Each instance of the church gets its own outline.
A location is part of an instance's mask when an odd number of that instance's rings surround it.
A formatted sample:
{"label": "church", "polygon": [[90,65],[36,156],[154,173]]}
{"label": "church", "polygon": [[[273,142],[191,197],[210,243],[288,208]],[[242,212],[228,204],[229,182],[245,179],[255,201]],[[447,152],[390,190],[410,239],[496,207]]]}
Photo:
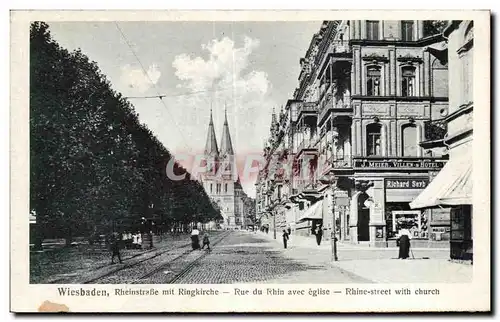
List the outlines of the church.
{"label": "church", "polygon": [[214,127],[213,119],[211,110],[206,143],[204,153],[207,166],[207,170],[200,178],[207,195],[219,205],[223,219],[219,224],[220,228],[225,229],[240,229],[245,228],[244,201],[247,196],[242,187],[237,173],[235,153],[233,147],[227,119],[227,110],[225,113],[220,149],[217,143]]}

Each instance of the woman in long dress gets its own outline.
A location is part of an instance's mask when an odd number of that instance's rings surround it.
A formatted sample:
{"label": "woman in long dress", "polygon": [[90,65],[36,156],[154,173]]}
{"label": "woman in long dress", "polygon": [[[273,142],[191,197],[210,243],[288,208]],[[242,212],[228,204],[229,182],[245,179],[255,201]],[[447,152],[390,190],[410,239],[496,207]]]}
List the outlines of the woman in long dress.
{"label": "woman in long dress", "polygon": [[409,231],[406,227],[403,227],[399,232],[398,236],[399,246],[399,254],[398,258],[401,259],[405,259],[409,258],[409,253],[411,245],[410,246],[411,234]]}
{"label": "woman in long dress", "polygon": [[199,249],[201,248],[199,238],[199,230],[196,228],[194,228],[191,233],[192,247],[193,250]]}

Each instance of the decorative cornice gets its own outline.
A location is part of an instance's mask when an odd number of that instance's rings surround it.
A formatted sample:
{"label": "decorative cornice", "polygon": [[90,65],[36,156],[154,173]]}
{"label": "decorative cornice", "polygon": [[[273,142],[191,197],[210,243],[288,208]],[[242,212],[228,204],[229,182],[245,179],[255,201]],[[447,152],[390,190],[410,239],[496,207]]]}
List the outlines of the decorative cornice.
{"label": "decorative cornice", "polygon": [[397,57],[397,61],[402,62],[418,63],[422,63],[423,61],[424,60],[420,57],[418,57],[412,56],[408,54],[409,55],[401,56]]}
{"label": "decorative cornice", "polygon": [[384,62],[388,62],[389,60],[389,58],[385,56],[374,53],[371,54],[367,55],[366,55],[362,57],[362,60],[365,61]]}

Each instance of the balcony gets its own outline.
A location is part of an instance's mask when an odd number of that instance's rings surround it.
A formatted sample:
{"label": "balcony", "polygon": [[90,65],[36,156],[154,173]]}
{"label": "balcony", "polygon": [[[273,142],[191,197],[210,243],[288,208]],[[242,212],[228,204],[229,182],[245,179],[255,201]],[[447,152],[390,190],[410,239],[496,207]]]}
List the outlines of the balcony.
{"label": "balcony", "polygon": [[323,175],[327,175],[333,173],[333,174],[337,174],[343,172],[352,170],[352,156],[348,155],[350,156],[332,156],[328,159],[326,161],[321,174]]}
{"label": "balcony", "polygon": [[299,121],[302,117],[311,116],[316,117],[318,113],[319,110],[317,102],[304,102],[298,105],[297,114],[297,121]]}
{"label": "balcony", "polygon": [[298,145],[297,152],[297,159],[302,153],[311,152],[315,152],[315,154],[318,150],[316,146],[312,143],[315,143],[315,140],[311,139],[305,139]]}
{"label": "balcony", "polygon": [[335,116],[348,115],[350,116],[353,111],[351,104],[351,99],[350,95],[343,95],[342,99],[337,99],[333,93],[329,93],[325,94],[319,104],[318,125],[320,127],[332,112]]}
{"label": "balcony", "polygon": [[431,149],[437,147],[445,147],[443,142],[444,138],[447,133],[447,122],[445,122],[443,118],[439,120],[425,121],[424,124],[424,137],[425,137],[424,141],[419,144],[425,149]]}
{"label": "balcony", "polygon": [[447,124],[444,119],[439,119],[441,120],[425,121],[424,124],[424,130],[425,140],[427,141],[431,141],[442,140],[446,134],[447,132]]}

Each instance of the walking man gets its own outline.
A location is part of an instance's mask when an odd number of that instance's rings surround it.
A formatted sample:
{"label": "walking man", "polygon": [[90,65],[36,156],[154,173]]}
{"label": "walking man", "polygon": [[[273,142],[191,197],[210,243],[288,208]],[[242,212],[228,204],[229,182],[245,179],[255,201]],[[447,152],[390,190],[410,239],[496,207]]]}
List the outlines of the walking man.
{"label": "walking man", "polygon": [[319,246],[321,243],[323,233],[321,225],[318,225],[315,230],[315,232],[317,244]]}
{"label": "walking man", "polygon": [[289,234],[288,234],[287,230],[283,230],[283,242],[285,250],[287,247],[287,243],[289,238]]}
{"label": "walking man", "polygon": [[117,256],[120,264],[122,261],[120,253],[120,247],[119,243],[120,241],[119,234],[115,232],[114,232],[111,237],[111,245],[112,255],[111,264],[114,264],[114,260],[115,256]]}

